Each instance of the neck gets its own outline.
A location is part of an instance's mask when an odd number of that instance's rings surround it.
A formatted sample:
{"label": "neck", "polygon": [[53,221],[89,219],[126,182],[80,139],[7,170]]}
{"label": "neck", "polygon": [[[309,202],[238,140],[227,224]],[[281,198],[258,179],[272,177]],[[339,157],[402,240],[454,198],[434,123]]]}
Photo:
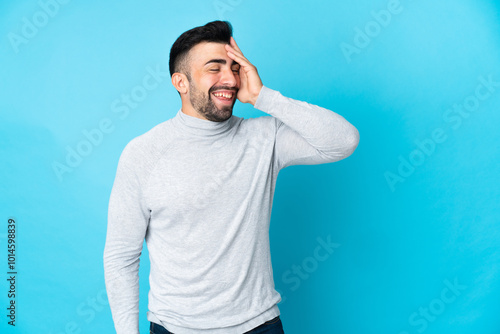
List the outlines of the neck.
{"label": "neck", "polygon": [[220,134],[225,132],[229,130],[233,125],[236,120],[233,116],[224,121],[219,122],[211,121],[201,117],[197,116],[193,116],[186,113],[182,107],[178,112],[174,119],[176,126],[188,133],[199,136],[212,136]]}
{"label": "neck", "polygon": [[197,112],[192,106],[192,105],[185,104],[183,103],[181,110],[183,113],[189,116],[202,119],[207,120],[204,116]]}

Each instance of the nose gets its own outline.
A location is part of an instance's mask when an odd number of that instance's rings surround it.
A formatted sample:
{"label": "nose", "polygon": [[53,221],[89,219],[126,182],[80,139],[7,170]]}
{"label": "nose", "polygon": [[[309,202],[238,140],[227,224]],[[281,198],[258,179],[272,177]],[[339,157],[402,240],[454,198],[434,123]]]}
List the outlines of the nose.
{"label": "nose", "polygon": [[226,67],[221,71],[222,75],[220,81],[222,85],[228,86],[231,87],[235,87],[237,86],[239,77],[234,73],[230,67]]}

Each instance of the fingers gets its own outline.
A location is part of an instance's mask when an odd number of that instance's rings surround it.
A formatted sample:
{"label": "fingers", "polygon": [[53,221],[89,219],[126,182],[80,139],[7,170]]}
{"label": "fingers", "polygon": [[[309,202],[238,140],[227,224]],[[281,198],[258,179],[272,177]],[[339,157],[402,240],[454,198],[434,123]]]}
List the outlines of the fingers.
{"label": "fingers", "polygon": [[234,54],[237,55],[246,60],[247,63],[249,63],[248,59],[245,58],[241,50],[236,43],[233,37],[231,35],[230,40],[230,45],[226,44],[228,49]]}
{"label": "fingers", "polygon": [[228,51],[228,55],[238,63],[242,66],[248,66],[250,65],[248,61],[248,60],[239,54],[236,54],[238,53],[232,51]]}
{"label": "fingers", "polygon": [[226,44],[226,49],[228,52],[232,52],[233,54],[237,54],[241,56],[243,56],[242,52],[237,50],[231,46]]}
{"label": "fingers", "polygon": [[230,44],[233,48],[241,53],[242,53],[240,49],[236,43],[233,37],[231,35],[230,40]]}
{"label": "fingers", "polygon": [[228,51],[228,55],[242,66],[253,66],[243,55],[241,52],[228,45],[227,44]]}

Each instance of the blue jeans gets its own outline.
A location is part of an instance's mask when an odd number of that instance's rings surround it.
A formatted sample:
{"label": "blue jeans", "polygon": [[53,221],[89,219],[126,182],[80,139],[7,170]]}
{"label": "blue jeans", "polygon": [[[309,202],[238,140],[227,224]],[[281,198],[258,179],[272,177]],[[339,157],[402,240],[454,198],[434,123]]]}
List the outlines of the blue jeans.
{"label": "blue jeans", "polygon": [[[282,323],[279,316],[272,319],[253,329],[242,334],[284,334]],[[150,327],[150,334],[174,334],[163,327],[155,323],[151,322]]]}

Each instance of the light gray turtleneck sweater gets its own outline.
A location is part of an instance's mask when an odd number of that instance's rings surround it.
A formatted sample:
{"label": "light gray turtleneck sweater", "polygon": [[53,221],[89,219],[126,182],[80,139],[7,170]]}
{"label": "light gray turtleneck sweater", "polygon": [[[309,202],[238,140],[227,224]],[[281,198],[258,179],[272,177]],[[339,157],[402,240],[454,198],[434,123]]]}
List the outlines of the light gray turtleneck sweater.
{"label": "light gray turtleneck sweater", "polygon": [[108,225],[104,255],[105,282],[117,334],[139,334],[139,260],[145,238],[151,263],[148,320],[159,324],[176,334],[240,334],[250,330],[280,314],[277,304],[281,298],[274,285],[269,242],[269,228],[275,184],[280,170],[291,165],[308,165],[334,162],[349,156],[358,145],[359,137],[358,130],[341,116],[327,109],[285,97],[277,91],[263,86],[254,107],[272,116],[245,119],[234,116],[223,122],[214,122],[190,116],[179,110],[175,116],[134,139],[126,146],[121,155],[109,202]]}

